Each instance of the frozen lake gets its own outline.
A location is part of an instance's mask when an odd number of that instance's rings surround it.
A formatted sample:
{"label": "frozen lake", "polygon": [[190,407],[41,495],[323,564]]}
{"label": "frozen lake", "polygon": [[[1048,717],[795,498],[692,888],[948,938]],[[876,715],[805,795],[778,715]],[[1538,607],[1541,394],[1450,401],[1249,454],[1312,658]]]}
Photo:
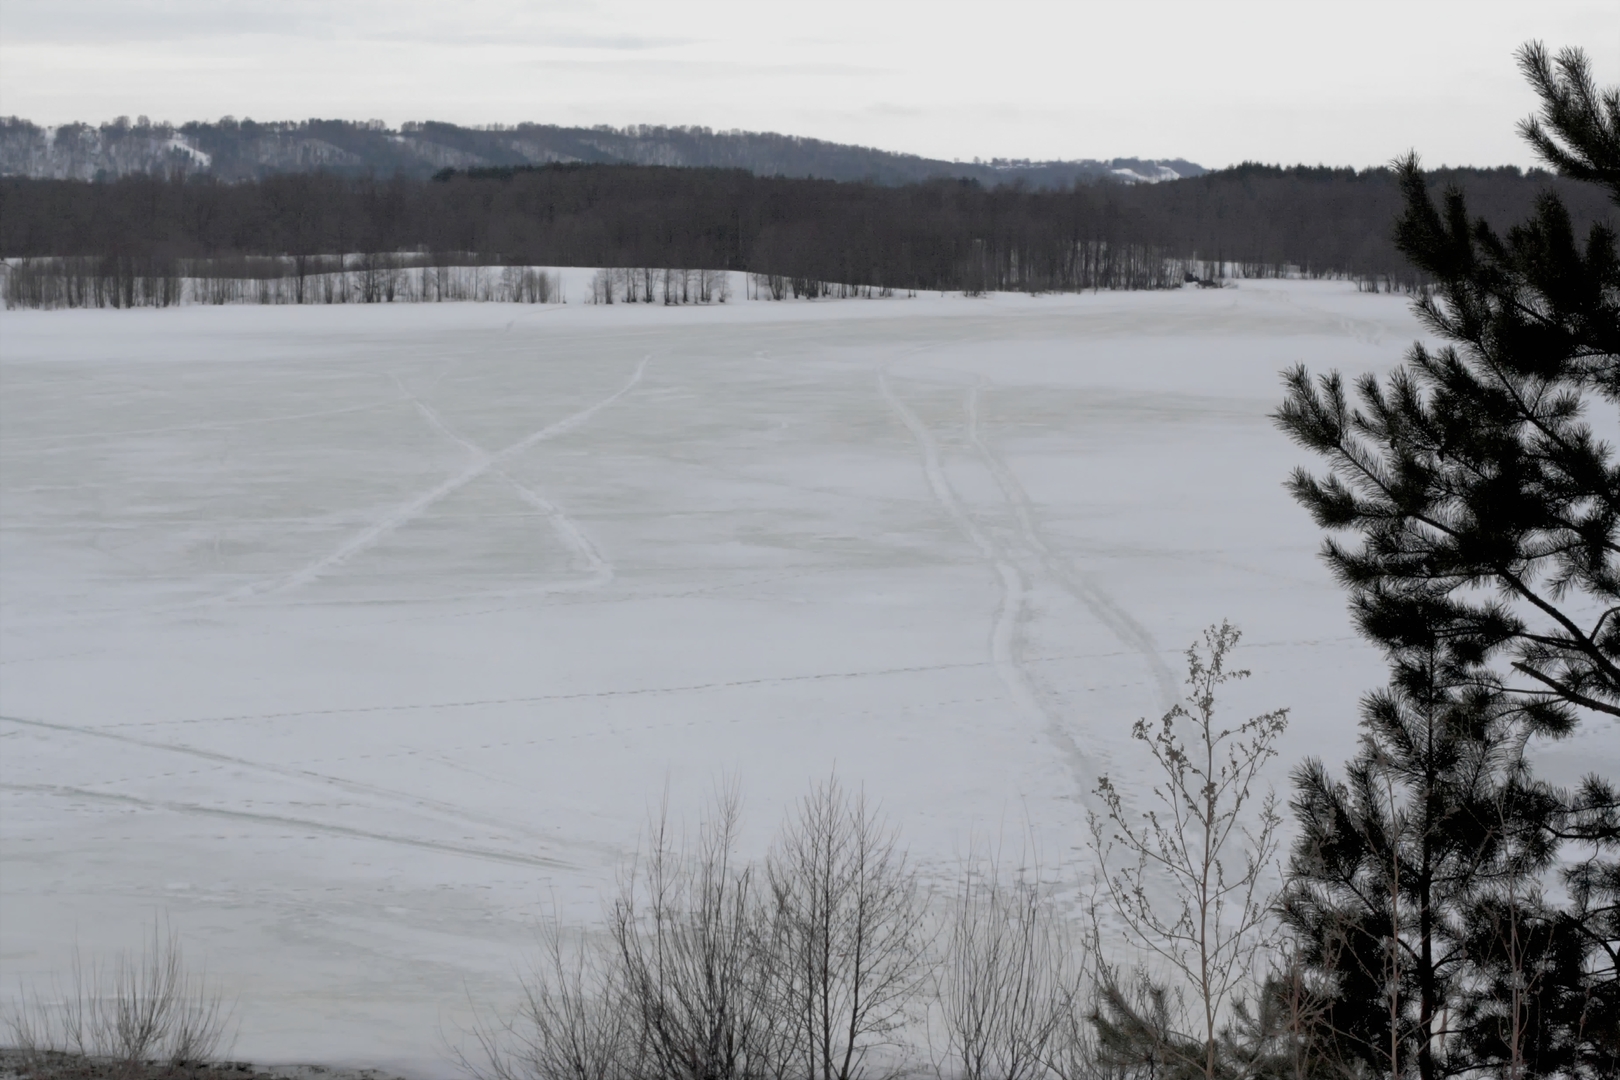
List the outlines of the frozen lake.
{"label": "frozen lake", "polygon": [[[385,1064],[432,1076],[467,999],[504,1000],[543,906],[591,922],[666,785],[676,813],[693,811],[720,776],[736,776],[747,799],[748,842],[761,851],[790,801],[833,768],[883,800],[922,866],[944,874],[975,838],[1030,831],[1046,865],[1079,875],[1086,797],[1098,773],[1136,774],[1129,723],[1168,707],[1182,674],[1180,653],[1204,625],[1228,617],[1247,632],[1239,660],[1255,672],[1232,709],[1294,708],[1275,782],[1306,753],[1339,762],[1353,750],[1357,697],[1382,680],[1379,658],[1353,638],[1342,595],[1315,556],[1320,536],[1281,484],[1306,457],[1270,425],[1283,367],[1386,369],[1420,332],[1403,299],[1359,294],[1345,283],[1247,282],[1232,291],[733,304],[715,308],[439,306],[12,312],[0,315],[0,938],[7,986],[64,968],[72,948],[126,945],[161,910],[239,1001],[238,1057]],[[1595,732],[1559,748],[1569,763],[1590,751]]]}

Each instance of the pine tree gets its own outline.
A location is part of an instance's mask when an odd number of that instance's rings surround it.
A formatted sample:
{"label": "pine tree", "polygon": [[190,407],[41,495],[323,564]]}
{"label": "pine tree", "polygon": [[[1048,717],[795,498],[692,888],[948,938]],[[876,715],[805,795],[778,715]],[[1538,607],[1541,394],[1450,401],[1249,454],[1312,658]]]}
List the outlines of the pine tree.
{"label": "pine tree", "polygon": [[[1475,1004],[1477,917],[1498,896],[1516,897],[1520,918],[1530,906],[1537,877],[1552,863],[1546,823],[1562,806],[1553,792],[1531,780],[1523,754],[1526,731],[1503,696],[1445,680],[1437,648],[1406,650],[1397,660],[1391,685],[1365,700],[1363,750],[1348,767],[1345,781],[1335,781],[1319,762],[1309,762],[1297,772],[1294,809],[1302,828],[1291,857],[1283,908],[1307,966],[1332,981],[1329,1027],[1342,1045],[1337,1057],[1360,1060],[1375,1071],[1435,1080],[1473,1063],[1472,1049],[1487,1041],[1459,1023],[1460,1013]],[[1495,1023],[1493,1010],[1473,1007],[1479,1023]]]}
{"label": "pine tree", "polygon": [[[1580,722],[1614,725],[1620,718],[1620,466],[1587,417],[1620,404],[1620,258],[1613,229],[1598,224],[1580,244],[1561,200],[1544,193],[1531,219],[1501,235],[1469,217],[1462,193],[1449,189],[1436,207],[1414,156],[1399,165],[1406,206],[1395,232],[1399,247],[1430,282],[1415,308],[1445,346],[1433,352],[1418,344],[1387,379],[1360,379],[1353,407],[1337,374],[1313,382],[1303,366],[1290,372],[1278,423],[1297,442],[1328,460],[1325,479],[1296,470],[1290,489],[1325,530],[1357,534],[1358,546],[1328,539],[1323,555],[1350,594],[1357,627],[1391,659],[1391,685],[1363,703],[1363,748],[1340,784],[1314,761],[1297,773],[1294,807],[1303,829],[1293,854],[1286,912],[1344,1051],[1382,1072],[1434,1078],[1486,1067],[1514,1076],[1615,1074],[1620,1062],[1620,803],[1608,782],[1593,776],[1571,794],[1535,782],[1524,754],[1532,739],[1564,736]],[[1584,54],[1568,49],[1554,59],[1537,43],[1518,57],[1543,106],[1520,130],[1544,160],[1566,176],[1600,184],[1620,204],[1620,91],[1595,89]],[[1543,888],[1561,864],[1570,902],[1557,908]]]}
{"label": "pine tree", "polygon": [[[1583,712],[1620,718],[1620,466],[1583,417],[1598,400],[1620,405],[1620,261],[1612,228],[1594,225],[1583,251],[1557,196],[1543,195],[1534,218],[1501,237],[1482,221],[1469,222],[1462,193],[1447,190],[1442,211],[1431,202],[1415,157],[1400,164],[1407,206],[1396,232],[1403,252],[1434,281],[1416,305],[1421,318],[1451,344],[1434,353],[1418,344],[1384,385],[1370,375],[1357,385],[1362,407],[1352,408],[1336,373],[1313,385],[1303,366],[1287,374],[1288,398],[1276,418],[1294,440],[1330,460],[1331,474],[1322,481],[1298,469],[1289,486],[1325,529],[1358,531],[1364,542],[1354,551],[1330,539],[1324,555],[1354,598],[1358,620],[1367,637],[1392,646],[1422,638],[1433,618],[1446,619],[1457,636],[1444,644],[1449,657],[1485,684],[1507,688],[1536,723],[1565,729]],[[1547,101],[1545,119],[1572,143],[1587,129],[1563,116],[1569,98],[1592,98],[1590,123],[1608,135],[1559,153],[1587,163],[1620,203],[1620,91],[1609,91],[1600,110],[1580,53],[1565,53],[1561,77],[1548,71],[1545,53],[1534,46],[1522,56]],[[1540,140],[1551,139],[1534,120],[1524,126]]]}

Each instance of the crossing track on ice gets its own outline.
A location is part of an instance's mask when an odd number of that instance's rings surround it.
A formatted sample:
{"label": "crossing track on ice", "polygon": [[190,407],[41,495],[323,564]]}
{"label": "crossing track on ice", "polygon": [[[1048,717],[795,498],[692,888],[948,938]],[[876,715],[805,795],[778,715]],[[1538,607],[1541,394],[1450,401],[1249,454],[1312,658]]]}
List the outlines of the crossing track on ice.
{"label": "crossing track on ice", "polygon": [[[571,552],[589,568],[589,577],[569,582],[551,583],[538,587],[539,592],[577,591],[598,588],[611,582],[614,574],[612,566],[582,527],[553,502],[529,486],[519,482],[503,467],[494,464],[494,459],[482,448],[465,439],[451,429],[435,409],[407,391],[412,402],[431,428],[470,452],[477,460],[490,462],[498,475],[522,501],[540,511],[558,537]],[[645,365],[645,360],[635,376],[638,382]]]}
{"label": "crossing track on ice", "polygon": [[[630,393],[641,381],[651,357],[647,356],[640,361],[629,381],[612,394],[586,408],[531,433],[502,450],[491,454],[452,435],[455,440],[476,453],[474,462],[458,474],[387,512],[324,556],[280,578],[245,586],[222,597],[222,601],[234,601],[287,592],[311,583],[421,515],[434,505],[490,471],[495,470],[540,443],[578,429],[599,413]],[[562,513],[546,500],[530,491],[528,500],[544,512],[549,509],[557,515]]]}

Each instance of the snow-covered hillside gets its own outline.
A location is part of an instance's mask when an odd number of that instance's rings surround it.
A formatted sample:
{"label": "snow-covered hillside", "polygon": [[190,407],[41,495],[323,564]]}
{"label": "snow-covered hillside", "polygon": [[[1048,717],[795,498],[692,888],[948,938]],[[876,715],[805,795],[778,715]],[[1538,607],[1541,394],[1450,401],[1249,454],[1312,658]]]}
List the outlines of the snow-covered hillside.
{"label": "snow-covered hillside", "polygon": [[231,119],[174,126],[141,118],[96,125],[80,123],[51,128],[8,116],[0,119],[0,175],[86,179],[140,172],[203,171],[232,180],[277,173],[332,169],[425,177],[442,169],[534,165],[563,162],[738,168],[759,174],[898,184],[938,177],[972,178],[986,184],[1020,181],[1034,188],[1059,188],[1105,178],[1134,184],[1203,174],[1203,168],[1185,160],[1147,161],[1137,159],[1042,161],[996,159],[989,162],[948,161],[788,135],[683,127],[578,128],[539,124],[471,128],[442,123],[407,123],[394,130],[380,122],[312,121],[259,123]]}

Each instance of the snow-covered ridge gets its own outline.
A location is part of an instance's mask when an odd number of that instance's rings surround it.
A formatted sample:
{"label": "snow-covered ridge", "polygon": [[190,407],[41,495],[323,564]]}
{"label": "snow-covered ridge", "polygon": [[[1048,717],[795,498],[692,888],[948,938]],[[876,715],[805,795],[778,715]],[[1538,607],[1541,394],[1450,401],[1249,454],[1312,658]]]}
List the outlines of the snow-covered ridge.
{"label": "snow-covered ridge", "polygon": [[139,172],[206,171],[212,166],[212,156],[184,135],[166,126],[123,127],[107,126],[97,128],[82,124],[38,127],[13,120],[0,120],[0,174],[55,178],[88,179]]}
{"label": "snow-covered ridge", "polygon": [[1182,179],[1183,175],[1169,165],[1159,164],[1148,171],[1140,171],[1136,168],[1118,167],[1111,170],[1112,175],[1127,183],[1154,183]]}
{"label": "snow-covered ridge", "polygon": [[269,173],[335,169],[426,177],[440,170],[575,162],[737,168],[760,174],[897,184],[943,177],[975,180],[988,186],[1018,182],[1039,190],[1101,180],[1129,183],[1150,183],[1203,174],[1204,168],[1182,159],[1148,160],[1130,158],[1041,161],[1010,159],[947,161],[792,136],[690,127],[571,128],[534,124],[472,128],[433,122],[411,122],[392,130],[381,122],[318,121],[259,123],[226,118],[216,122],[175,125],[123,118],[100,126],[79,123],[46,128],[12,116],[0,119],[0,175],[85,179],[141,173],[208,172],[225,179],[245,179]]}

